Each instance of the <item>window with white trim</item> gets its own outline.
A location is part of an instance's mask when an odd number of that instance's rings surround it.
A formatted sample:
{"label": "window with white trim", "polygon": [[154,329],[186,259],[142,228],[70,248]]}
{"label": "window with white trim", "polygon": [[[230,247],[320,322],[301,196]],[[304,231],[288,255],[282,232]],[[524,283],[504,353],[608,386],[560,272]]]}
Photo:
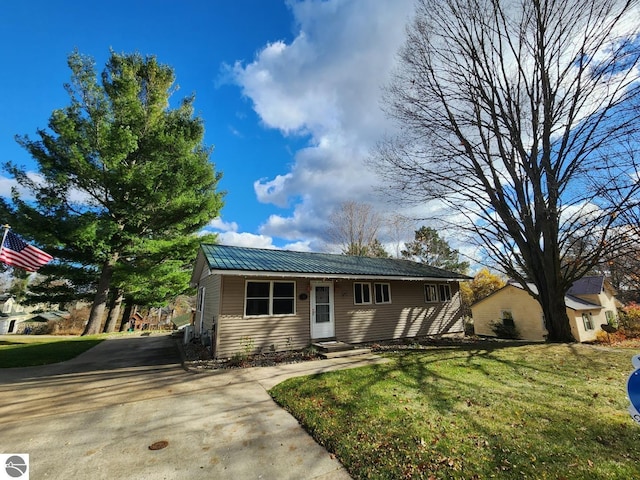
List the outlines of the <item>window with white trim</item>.
{"label": "window with white trim", "polygon": [[295,282],[281,281],[247,281],[245,293],[245,316],[259,316],[290,315],[295,313]]}
{"label": "window with white trim", "polygon": [[205,291],[205,287],[200,287],[198,290],[197,306],[197,310],[200,312],[204,311]]}
{"label": "window with white trim", "polygon": [[594,329],[592,319],[592,314],[590,313],[583,313],[582,316],[584,326],[585,330],[592,330]]}
{"label": "window with white trim", "polygon": [[607,321],[608,324],[612,326],[617,328],[617,320],[613,311],[608,310],[606,311],[605,312],[605,317]]}
{"label": "window with white trim", "polygon": [[435,284],[425,284],[425,299],[427,303],[433,303],[438,301],[437,292],[437,288]]}
{"label": "window with white trim", "polygon": [[380,304],[391,303],[390,292],[390,283],[375,283],[374,286],[375,303]]}
{"label": "window with white trim", "polygon": [[425,300],[427,303],[446,302],[450,301],[452,297],[451,293],[451,289],[449,284],[425,284]]}
{"label": "window with white trim", "polygon": [[354,303],[357,305],[367,304],[371,304],[371,285],[368,283],[364,283],[354,282]]}
{"label": "window with white trim", "polygon": [[451,299],[451,292],[450,285],[448,284],[440,284],[439,287],[439,300],[442,302],[450,301]]}

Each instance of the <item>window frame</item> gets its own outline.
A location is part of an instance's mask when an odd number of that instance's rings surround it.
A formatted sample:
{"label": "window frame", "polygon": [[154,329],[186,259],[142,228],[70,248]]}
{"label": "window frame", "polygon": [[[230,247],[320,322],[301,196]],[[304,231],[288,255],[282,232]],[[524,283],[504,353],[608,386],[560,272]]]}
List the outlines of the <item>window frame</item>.
{"label": "window frame", "polygon": [[505,309],[501,311],[501,318],[503,326],[508,327],[515,327],[515,323],[512,311],[508,309]]}
{"label": "window frame", "polygon": [[[296,296],[297,282],[293,280],[292,281],[276,280],[249,280],[248,278],[245,282],[244,297],[244,308],[243,313],[245,318],[266,317],[282,317],[296,315],[297,307]],[[269,292],[268,297],[264,296],[258,297],[248,297],[248,288],[250,283],[261,283],[269,285]],[[249,314],[247,308],[250,300],[259,300],[257,299],[267,300],[268,309],[268,313]],[[277,298],[274,294],[275,290],[275,285],[276,283],[293,284],[293,291],[292,296],[279,296]],[[292,311],[285,313],[274,313],[274,301],[278,300],[291,300],[292,304]]]}
{"label": "window frame", "polygon": [[197,311],[202,312],[204,311],[205,305],[205,287],[201,285],[198,289],[197,296],[197,301],[196,303],[197,307]]}
{"label": "window frame", "polygon": [[591,313],[592,312],[584,312],[586,313],[582,313],[583,326],[584,326],[585,331],[587,331],[594,330],[593,321],[593,317]]}
{"label": "window frame", "polygon": [[610,310],[606,310],[605,313],[605,318],[608,324],[612,326],[617,328],[617,324],[616,317],[614,311]]}
{"label": "window frame", "polygon": [[[425,302],[429,304],[450,302],[453,297],[450,283],[424,283],[424,290]],[[432,297],[427,293],[429,292],[433,293]]]}
{"label": "window frame", "polygon": [[447,302],[451,301],[452,297],[451,286],[447,283],[443,283],[445,284],[438,284],[438,297],[441,303],[442,302]]}
{"label": "window frame", "polygon": [[[370,282],[353,282],[353,292],[354,296],[353,297],[354,305],[372,305],[373,301],[372,291]],[[368,301],[365,301],[365,292],[364,288],[366,286],[368,298]],[[358,298],[357,292],[359,286],[360,293],[360,297],[361,301],[357,302]]]}
{"label": "window frame", "polygon": [[[374,292],[373,299],[376,304],[392,304],[391,297],[391,284],[387,282],[374,282]],[[378,287],[380,287],[380,291],[381,295],[380,301],[378,301]],[[386,301],[385,298],[385,288],[386,286]]]}
{"label": "window frame", "polygon": [[[439,301],[438,292],[438,288],[437,284],[433,283],[425,283],[424,288],[425,302],[430,304],[433,303],[438,303]],[[432,295],[428,295],[427,291],[431,291]]]}

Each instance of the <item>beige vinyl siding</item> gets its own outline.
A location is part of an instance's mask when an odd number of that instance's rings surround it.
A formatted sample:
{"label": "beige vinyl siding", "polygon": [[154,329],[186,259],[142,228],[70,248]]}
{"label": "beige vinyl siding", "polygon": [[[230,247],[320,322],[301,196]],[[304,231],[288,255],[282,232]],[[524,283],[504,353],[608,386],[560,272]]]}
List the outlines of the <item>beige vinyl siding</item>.
{"label": "beige vinyl siding", "polygon": [[[196,310],[194,320],[197,334],[200,335],[203,333],[199,331],[201,315],[202,316],[204,334],[213,335],[213,325],[219,316],[220,300],[220,291],[221,279],[219,275],[210,275],[201,279],[199,283],[199,289],[204,287],[204,312]],[[197,310],[200,305],[196,305]]]}
{"label": "beige vinyl siding", "polygon": [[[227,358],[238,352],[243,353],[250,349],[251,353],[274,350],[279,351],[304,348],[310,345],[310,316],[308,292],[309,281],[301,278],[269,278],[251,277],[251,281],[293,281],[296,285],[295,313],[291,315],[273,316],[244,316],[246,278],[235,276],[223,276],[222,281],[222,292],[220,313],[217,336],[218,342],[215,357],[220,358]],[[304,301],[299,298],[302,293],[308,295]]]}
{"label": "beige vinyl siding", "polygon": [[[356,343],[451,333],[458,333],[464,331],[460,311],[460,299],[458,283],[450,283],[452,299],[448,302],[426,303],[424,291],[425,281],[388,281],[379,282],[364,282],[360,281],[356,283],[371,283],[371,291],[374,292],[374,283],[390,283],[390,295],[391,303],[358,305],[354,304],[354,281],[336,281],[334,285],[336,338],[347,343]],[[443,282],[431,282],[438,284]]]}
{"label": "beige vinyl siding", "polygon": [[[598,332],[602,330],[601,325],[607,323],[604,311],[604,309],[580,310],[575,311],[567,308],[572,333],[575,339],[580,342],[586,342],[595,340]],[[591,315],[591,322],[593,329],[588,330],[584,328],[583,314]]]}
{"label": "beige vinyl siding", "polygon": [[[543,324],[543,317],[541,305],[523,289],[508,285],[506,287],[472,306],[472,312],[475,334],[486,336],[496,336],[491,327],[492,322],[499,321],[503,310],[510,311],[521,339],[532,341],[544,341],[548,333]],[[616,313],[614,299],[601,294],[602,295],[582,295],[578,297],[595,304],[603,302],[605,309],[579,310],[566,309],[572,334],[577,341],[582,342],[595,340],[601,324],[607,323],[605,311],[609,309]],[[582,318],[583,313],[591,314],[593,330],[585,330]]]}
{"label": "beige vinyl siding", "polygon": [[[579,295],[578,297],[591,303],[602,306],[602,309],[596,309],[585,311],[575,311],[567,310],[571,323],[572,332],[577,341],[583,342],[596,340],[598,332],[602,331],[601,325],[608,323],[606,315],[606,311],[610,311],[616,318],[618,314],[614,294],[609,288],[605,287],[599,294],[585,295]],[[591,330],[585,330],[582,318],[583,313],[591,314],[591,321],[594,328]]]}
{"label": "beige vinyl siding", "polygon": [[[372,304],[354,305],[354,282],[349,280],[334,281],[334,313],[336,338],[347,343],[356,343],[449,333],[461,333],[463,329],[460,307],[459,287],[456,282],[449,283],[452,299],[446,302],[425,303],[424,281],[408,281],[356,282],[371,284]],[[238,276],[222,276],[220,304],[217,328],[217,347],[215,353],[216,358],[228,358],[238,353],[307,348],[310,343],[310,280],[306,278],[284,278],[250,277],[250,281],[294,281],[296,285],[295,313],[291,315],[273,316],[244,316],[246,278]],[[374,300],[374,283],[389,283],[390,303],[376,304]],[[445,282],[432,282],[439,286]],[[301,294],[307,298],[300,299]]]}
{"label": "beige vinyl siding", "polygon": [[508,285],[472,306],[472,314],[475,333],[482,336],[496,336],[491,326],[492,323],[501,321],[503,311],[510,311],[515,325],[522,339],[534,341],[544,341],[548,332],[544,326],[542,309],[537,301],[523,289]]}

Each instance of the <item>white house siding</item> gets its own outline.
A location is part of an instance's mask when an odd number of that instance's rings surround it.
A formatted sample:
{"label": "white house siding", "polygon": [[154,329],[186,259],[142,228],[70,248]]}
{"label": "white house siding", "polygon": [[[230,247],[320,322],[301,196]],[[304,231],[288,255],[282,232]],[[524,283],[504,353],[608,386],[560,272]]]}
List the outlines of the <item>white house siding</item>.
{"label": "white house siding", "polygon": [[[451,301],[426,304],[424,289],[425,281],[357,281],[361,283],[370,283],[373,295],[373,283],[390,283],[391,304],[376,304],[373,300],[371,305],[355,305],[354,300],[354,281],[339,281],[334,284],[336,338],[347,343],[357,343],[451,333],[460,333],[464,330],[460,310],[460,301],[459,288],[456,282],[449,283],[452,296]],[[429,282],[437,284],[443,282]]]}
{"label": "white house siding", "polygon": [[[220,313],[217,331],[217,349],[214,355],[218,358],[228,358],[237,353],[252,353],[271,350],[280,351],[306,348],[310,343],[310,316],[308,292],[309,280],[300,278],[277,278],[251,277],[252,280],[296,281],[296,291],[295,314],[283,316],[256,316],[244,317],[244,311],[246,278],[237,276],[223,276],[222,281],[222,292]],[[307,293],[307,299],[300,300],[301,293]]]}

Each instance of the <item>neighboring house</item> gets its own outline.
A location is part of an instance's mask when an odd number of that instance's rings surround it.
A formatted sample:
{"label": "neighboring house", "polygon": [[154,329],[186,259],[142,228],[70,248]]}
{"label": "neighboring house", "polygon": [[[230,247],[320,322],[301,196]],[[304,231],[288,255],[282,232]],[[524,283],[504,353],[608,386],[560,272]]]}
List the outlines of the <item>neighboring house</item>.
{"label": "neighboring house", "polygon": [[182,330],[187,326],[193,324],[193,312],[189,312],[181,315],[176,316],[171,319],[173,329],[178,329]]}
{"label": "neighboring house", "polygon": [[198,253],[191,281],[198,289],[194,326],[196,336],[200,336],[205,344],[210,344],[214,358],[227,358],[236,353],[275,350],[302,349],[317,340],[333,339],[347,343],[357,343],[433,335],[463,333],[463,325],[460,304],[459,281],[468,280],[466,276],[406,260],[359,257],[342,255],[247,248],[207,244],[202,244]]}
{"label": "neighboring house", "polygon": [[0,335],[9,334],[20,334],[32,332],[40,327],[50,321],[58,321],[69,317],[69,312],[54,310],[42,311],[45,305],[41,305],[25,307],[17,303],[13,297],[5,294],[0,296]]}
{"label": "neighboring house", "polygon": [[129,330],[144,330],[148,328],[148,323],[144,317],[140,313],[136,312],[130,316],[129,321]]}
{"label": "neighboring house", "polygon": [[[515,326],[523,340],[544,341],[548,333],[540,303],[517,283],[509,283],[501,289],[471,306],[475,334],[485,336],[497,336],[491,326],[496,322],[501,323],[506,326]],[[603,276],[592,276],[582,278],[574,283],[565,296],[566,311],[569,318],[572,334],[578,342],[594,341],[603,324],[617,325],[617,314],[615,292]],[[536,292],[535,286],[530,283],[529,288]]]}
{"label": "neighboring house", "polygon": [[66,311],[52,310],[53,311],[42,312],[35,314],[31,316],[30,321],[35,322],[39,322],[58,321],[67,319],[70,317],[70,313]]}
{"label": "neighboring house", "polygon": [[25,326],[31,317],[30,313],[0,313],[0,335],[15,333],[23,333]]}
{"label": "neighboring house", "polygon": [[23,306],[18,304],[13,296],[7,293],[0,294],[0,335],[12,333],[22,333],[25,328],[26,322],[32,317],[31,312],[33,308],[26,310]]}

